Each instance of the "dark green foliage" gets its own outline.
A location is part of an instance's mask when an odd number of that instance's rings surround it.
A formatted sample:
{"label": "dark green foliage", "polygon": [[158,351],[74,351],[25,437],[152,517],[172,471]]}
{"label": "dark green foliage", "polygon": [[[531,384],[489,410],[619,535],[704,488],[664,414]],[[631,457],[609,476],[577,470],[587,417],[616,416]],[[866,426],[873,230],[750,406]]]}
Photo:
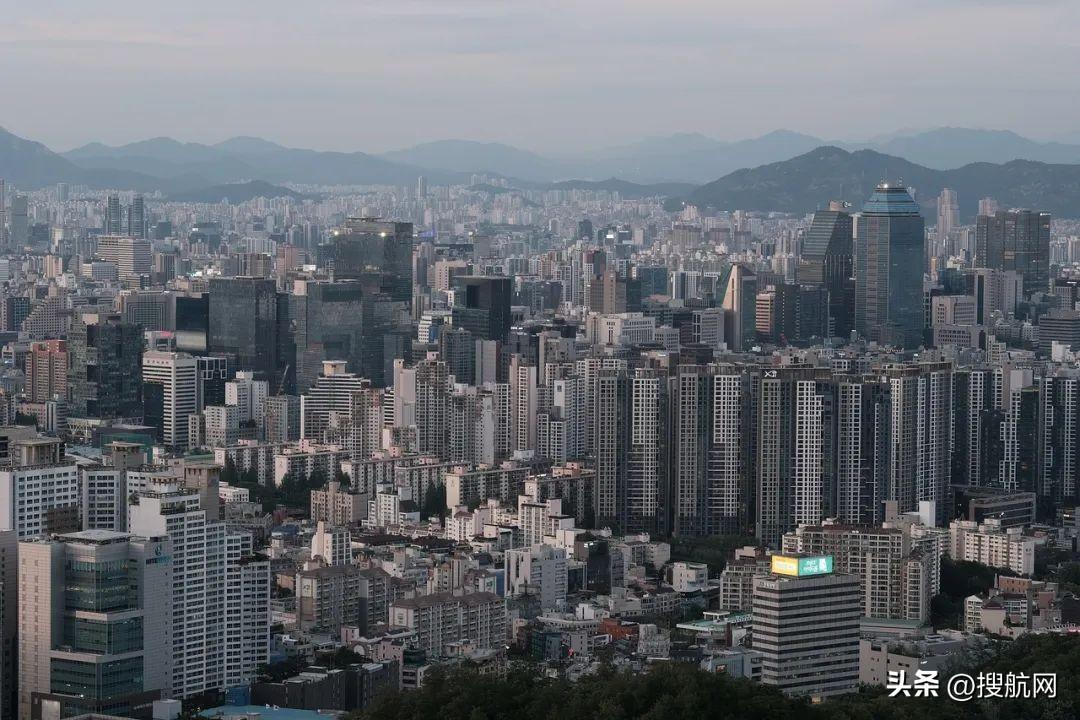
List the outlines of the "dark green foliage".
{"label": "dark green foliage", "polygon": [[446,490],[445,485],[440,484],[429,488],[424,497],[420,515],[422,519],[434,516],[444,517],[447,513],[446,498]]}
{"label": "dark green foliage", "polygon": [[758,540],[752,536],[728,535],[702,537],[672,537],[667,540],[671,545],[671,560],[704,563],[709,566],[710,572],[715,573],[720,572],[732,557],[736,549],[746,546],[758,546]]}
{"label": "dark green foliage", "polygon": [[990,567],[976,562],[955,561],[943,556],[941,563],[941,593],[933,598],[931,609],[931,624],[937,628],[959,628],[966,596],[985,594],[995,583],[996,575],[1012,576],[1016,574],[1007,569]]}
{"label": "dark green foliage", "polygon": [[1080,593],[1080,562],[1072,561],[1060,564],[1055,575],[1049,579],[1059,582],[1063,588],[1071,591],[1075,593]]}
{"label": "dark green foliage", "polygon": [[641,675],[605,669],[576,683],[544,677],[534,666],[522,664],[511,667],[505,678],[483,675],[468,667],[429,674],[421,691],[385,694],[363,712],[352,715],[353,720],[559,720],[566,718],[606,720],[758,719],[837,720],[975,720],[980,717],[1001,720],[1076,720],[1080,706],[1080,636],[1029,636],[1006,646],[1001,655],[968,673],[975,675],[981,670],[996,672],[1057,672],[1057,698],[1033,700],[987,700],[959,703],[947,698],[943,686],[939,698],[890,698],[882,687],[816,704],[784,697],[779,692],[756,683],[706,673],[688,664],[660,663]]}
{"label": "dark green foliage", "polygon": [[279,682],[296,675],[304,669],[310,664],[303,657],[295,656],[278,662],[262,664],[257,668],[257,677],[260,682]]}

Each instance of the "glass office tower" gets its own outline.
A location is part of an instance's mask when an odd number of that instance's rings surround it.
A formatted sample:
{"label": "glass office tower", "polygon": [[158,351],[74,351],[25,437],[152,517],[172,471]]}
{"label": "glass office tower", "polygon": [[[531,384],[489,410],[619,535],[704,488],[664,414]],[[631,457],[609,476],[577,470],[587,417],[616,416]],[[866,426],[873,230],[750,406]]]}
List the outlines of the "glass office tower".
{"label": "glass office tower", "polygon": [[907,348],[918,348],[922,342],[924,325],[923,297],[924,233],[925,224],[918,205],[904,186],[881,183],[864,206],[858,220],[855,259],[855,326],[861,336],[883,344]]}

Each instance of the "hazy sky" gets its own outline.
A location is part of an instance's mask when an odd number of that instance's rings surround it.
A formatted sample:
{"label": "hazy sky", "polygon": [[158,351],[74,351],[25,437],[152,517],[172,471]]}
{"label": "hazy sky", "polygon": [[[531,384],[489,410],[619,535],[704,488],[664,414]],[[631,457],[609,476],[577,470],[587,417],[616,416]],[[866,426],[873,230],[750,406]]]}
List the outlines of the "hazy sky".
{"label": "hazy sky", "polygon": [[649,136],[692,130],[728,140],[784,127],[829,138],[860,139],[899,128],[949,125],[1012,129],[1036,138],[1080,137],[1080,0],[232,0],[167,2],[160,0],[6,0],[0,19],[0,126],[62,150],[93,140],[117,144],[159,135],[210,143],[238,134],[257,135],[293,146],[378,151],[449,137],[506,142],[542,151],[617,144]]}

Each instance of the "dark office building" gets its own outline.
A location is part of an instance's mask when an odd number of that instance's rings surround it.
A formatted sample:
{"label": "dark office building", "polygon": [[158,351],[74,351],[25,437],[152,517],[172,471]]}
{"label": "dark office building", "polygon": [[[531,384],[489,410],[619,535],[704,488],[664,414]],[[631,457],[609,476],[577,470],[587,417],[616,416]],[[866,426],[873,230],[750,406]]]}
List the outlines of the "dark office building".
{"label": "dark office building", "polygon": [[635,266],[633,271],[635,277],[640,283],[640,292],[642,299],[654,295],[669,295],[668,287],[669,273],[668,268],[663,266]]}
{"label": "dark office building", "polygon": [[197,358],[198,368],[197,409],[200,410],[207,406],[219,406],[225,404],[225,384],[235,375],[229,364],[229,357],[220,357],[202,356]]}
{"label": "dark office building", "polygon": [[594,234],[593,225],[591,221],[587,219],[582,219],[577,226],[577,235],[576,240],[585,240],[591,242],[593,239]]}
{"label": "dark office building", "polygon": [[105,235],[119,235],[123,233],[122,210],[119,195],[108,195],[107,201],[104,225],[103,229]]}
{"label": "dark office building", "polygon": [[411,306],[413,281],[412,276],[413,229],[412,223],[393,222],[370,218],[348,218],[342,228],[333,232],[329,249],[329,260],[332,265],[334,278],[338,280],[351,279],[360,281],[365,295],[385,294],[392,300],[406,303],[406,307]]}
{"label": "dark office building", "polygon": [[828,312],[831,328],[831,335],[846,338],[854,327],[854,304],[855,286],[853,253],[854,249],[852,217],[841,202],[831,202],[829,210],[817,211],[803,241],[798,273],[798,282],[803,285],[811,284],[823,287],[828,293]]}
{"label": "dark office building", "polygon": [[309,667],[303,673],[279,682],[259,682],[252,684],[251,699],[253,703],[260,705],[315,711],[333,710],[351,712],[362,710],[381,693],[398,688],[398,663],[390,661],[348,665],[334,669],[318,666]]}
{"label": "dark office building", "polygon": [[783,283],[774,286],[774,321],[770,341],[782,345],[808,343],[812,341],[820,342],[828,333],[828,304],[829,294],[825,287],[813,284],[791,284]]}
{"label": "dark office building", "polygon": [[297,392],[305,394],[319,375],[324,360],[343,360],[347,362],[347,370],[366,377],[363,356],[365,343],[381,343],[381,337],[368,337],[372,327],[364,323],[364,295],[360,281],[349,281],[296,283],[296,293],[289,296],[289,317],[295,345]]}
{"label": "dark office building", "polygon": [[30,297],[7,297],[4,299],[3,318],[3,330],[14,332],[20,330],[23,322],[29,314],[31,309]]}
{"label": "dark office building", "polygon": [[165,386],[159,382],[144,382],[142,387],[143,409],[143,424],[154,428],[156,433],[156,440],[161,444],[164,440]]}
{"label": "dark office building", "polygon": [[188,237],[190,243],[203,243],[211,250],[216,250],[221,244],[223,237],[222,229],[218,222],[210,221],[202,221],[196,223],[192,228]]}
{"label": "dark office building", "polygon": [[455,327],[464,328],[480,339],[506,341],[511,325],[512,278],[506,277],[458,276],[455,280],[456,287],[455,302],[452,316]]}
{"label": "dark office building", "polygon": [[855,329],[864,337],[883,344],[915,349],[922,343],[924,326],[923,293],[924,221],[918,205],[905,187],[885,183],[878,186],[864,206],[858,221],[857,248],[855,255]]}
{"label": "dark office building", "polygon": [[124,418],[141,418],[143,409],[141,400],[143,331],[141,326],[122,322],[119,316],[87,314],[74,317],[68,336],[69,359],[68,382],[70,394],[70,417],[111,419]]}
{"label": "dark office building", "polygon": [[141,239],[145,239],[147,235],[147,229],[145,211],[145,202],[142,195],[136,195],[128,209],[127,226],[127,235],[134,238]]}
{"label": "dark office building", "polygon": [[195,352],[206,352],[208,345],[209,317],[209,298],[207,293],[200,293],[194,296],[176,295],[174,299],[174,330],[176,334],[177,349],[182,351]]}
{"label": "dark office building", "polygon": [[150,230],[150,238],[154,240],[165,240],[173,235],[173,229],[172,222],[168,220],[159,220],[153,224]]}
{"label": "dark office building", "polygon": [[1025,294],[1048,291],[1049,279],[1049,250],[1051,217],[1050,213],[1027,210],[1000,211],[991,216],[978,216],[976,227],[976,251],[975,266],[1006,270],[1014,270],[1022,276]]}
{"label": "dark office building", "polygon": [[208,316],[208,351],[211,355],[226,356],[232,359],[235,370],[255,371],[263,379],[268,379],[275,388],[280,380],[278,376],[279,368],[279,303],[274,280],[266,278],[238,277],[234,278],[215,278],[210,281]]}
{"label": "dark office building", "polygon": [[515,295],[515,304],[527,307],[535,314],[542,314],[546,311],[553,311],[558,309],[563,297],[563,287],[561,282],[542,280],[521,280]]}

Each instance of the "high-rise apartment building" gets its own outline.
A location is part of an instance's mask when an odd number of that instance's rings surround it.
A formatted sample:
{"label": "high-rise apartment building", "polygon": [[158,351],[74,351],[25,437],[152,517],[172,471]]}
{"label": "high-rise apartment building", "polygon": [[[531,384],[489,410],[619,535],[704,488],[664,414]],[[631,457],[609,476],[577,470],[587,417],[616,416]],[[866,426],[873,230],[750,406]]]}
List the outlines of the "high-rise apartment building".
{"label": "high-rise apartment building", "polygon": [[25,363],[26,373],[26,395],[29,402],[41,403],[54,399],[67,400],[68,376],[68,348],[65,340],[48,340],[32,343],[29,347]]}
{"label": "high-rise apartment building", "polygon": [[812,367],[782,367],[759,371],[753,380],[755,401],[756,473],[757,535],[764,545],[778,549],[783,534],[801,525],[819,523],[829,506],[824,459],[827,447],[827,373]]}
{"label": "high-rise apartment building", "polygon": [[293,395],[277,395],[266,398],[264,423],[265,427],[265,438],[268,443],[284,443],[299,440],[301,436],[301,399]]}
{"label": "high-rise apartment building", "polygon": [[917,510],[920,501],[933,501],[936,505],[937,521],[942,524],[946,520],[951,468],[951,435],[953,388],[953,365],[947,362],[927,362],[888,365],[883,368],[884,381],[887,387],[887,436],[882,445],[886,452],[885,499],[897,501],[900,513]]}
{"label": "high-rise apartment building", "polygon": [[8,464],[0,467],[0,531],[15,531],[20,540],[52,533],[71,532],[80,528],[79,505],[79,479],[75,461],[63,457],[62,442],[51,437],[24,441],[9,451],[14,455]]}
{"label": "high-rise apartment building", "polygon": [[331,423],[345,423],[351,421],[353,393],[370,387],[370,383],[354,374],[346,371],[346,362],[336,361],[323,361],[323,371],[307,393],[300,398],[301,425],[301,437],[321,442],[326,431],[331,427]]}
{"label": "high-rise apartment building", "polygon": [[855,326],[860,335],[879,343],[907,348],[917,348],[923,340],[924,317],[923,302],[924,222],[918,205],[904,186],[880,184],[863,207],[858,219],[855,259]]}
{"label": "high-rise apartment building", "polygon": [[1039,425],[1036,436],[1041,462],[1039,466],[1039,491],[1042,495],[1059,501],[1076,496],[1078,479],[1080,475],[1080,372],[1062,369],[1052,375],[1042,378],[1039,383]]}
{"label": "high-rise apartment building", "polygon": [[594,392],[595,412],[594,440],[596,479],[596,515],[600,522],[616,522],[624,526],[627,520],[628,480],[630,405],[630,384],[626,369],[601,369],[596,379]]}
{"label": "high-rise apartment building", "polygon": [[173,682],[167,693],[172,697],[185,698],[198,693],[246,684],[255,679],[257,668],[267,661],[269,649],[269,561],[254,557],[251,534],[229,529],[221,522],[209,520],[207,509],[201,505],[201,494],[177,484],[161,484],[142,492],[129,508],[129,530],[136,534],[155,537],[167,535],[171,541],[174,581],[168,584],[172,594],[171,628],[166,636],[166,653],[171,654]]}
{"label": "high-rise apartment building", "polygon": [[[665,432],[669,384],[662,372],[651,368],[635,369],[629,380],[629,434],[627,438],[625,525],[628,531],[664,534],[669,526],[667,513],[670,506],[668,494],[669,463],[667,458],[669,434]],[[610,422],[615,418],[601,416],[603,421]]]}
{"label": "high-rise apartment building", "polygon": [[447,458],[449,430],[447,426],[449,415],[449,375],[446,363],[432,353],[426,358],[417,362],[415,366],[415,422],[417,430],[417,445],[420,453],[433,455],[440,458]]}
{"label": "high-rise apartment building", "polygon": [[668,381],[671,456],[670,481],[671,528],[675,534],[706,535],[737,532],[745,527],[748,498],[744,472],[746,468],[742,433],[747,430],[744,385],[740,376],[731,374],[726,366],[680,365]]}

